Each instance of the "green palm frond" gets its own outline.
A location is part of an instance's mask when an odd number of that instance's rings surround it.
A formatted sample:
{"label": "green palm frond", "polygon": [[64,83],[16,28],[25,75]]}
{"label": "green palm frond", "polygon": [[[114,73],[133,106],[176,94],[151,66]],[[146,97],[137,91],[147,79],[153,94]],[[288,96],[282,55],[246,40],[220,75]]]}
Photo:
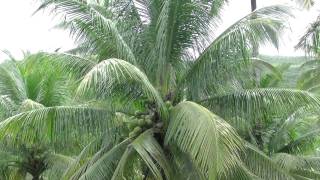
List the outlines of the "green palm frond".
{"label": "green palm frond", "polygon": [[313,61],[309,61],[301,65],[301,69],[302,71],[297,81],[297,88],[302,89],[308,90],[319,84],[319,79],[318,77],[320,76],[319,71],[320,66],[318,64],[318,60],[311,60]]}
{"label": "green palm frond", "polygon": [[99,155],[99,159],[98,159],[92,164],[86,167],[85,171],[81,171],[73,175],[71,179],[82,179],[80,180],[89,179],[112,179],[112,178],[115,174],[116,169],[121,158],[125,153],[127,146],[130,142],[131,141],[126,140],[121,143],[115,146],[110,150],[106,152],[101,155]]}
{"label": "green palm frond", "polygon": [[318,59],[313,59],[309,60],[301,65],[300,68],[302,69],[312,67],[316,67],[320,65],[320,60]]}
{"label": "green palm frond", "polygon": [[[118,144],[119,139],[117,135],[117,133],[111,133],[109,132],[102,135],[92,141],[83,148],[80,153],[64,172],[61,178],[64,179],[71,179],[71,177],[74,179],[78,179],[84,174],[103,156],[115,146]],[[127,141],[126,143],[123,144],[127,144]]]}
{"label": "green palm frond", "polygon": [[315,1],[313,0],[294,0],[298,5],[304,8],[309,9],[315,4]]}
{"label": "green palm frond", "polygon": [[227,4],[229,1],[230,0],[216,0],[211,2],[211,7],[210,14],[213,15],[218,15],[220,12],[223,6]]}
{"label": "green palm frond", "polygon": [[252,58],[253,62],[252,62],[254,67],[260,70],[260,71],[264,71],[262,70],[266,69],[273,73],[276,77],[276,78],[281,79],[282,79],[282,75],[281,73],[276,67],[269,63],[258,58]]}
{"label": "green palm frond", "polygon": [[316,21],[312,23],[305,33],[300,39],[298,43],[295,47],[296,49],[300,49],[304,50],[307,54],[314,55],[318,55],[320,46],[319,43],[320,33],[320,17],[318,17]]}
{"label": "green palm frond", "polygon": [[307,132],[294,139],[289,143],[282,147],[279,151],[279,152],[292,153],[299,153],[308,152],[308,150],[313,149],[311,150],[315,149],[318,143],[317,141],[319,141],[319,135],[320,129],[318,125],[315,129],[311,129],[310,132]]}
{"label": "green palm frond", "polygon": [[79,170],[81,169],[85,166],[84,164],[88,162],[86,160],[91,156],[92,152],[92,150],[98,148],[94,140],[93,142],[91,142],[83,148],[79,155],[77,155],[73,161],[73,162],[70,163],[63,173],[61,177],[61,179],[69,179],[73,176],[77,176],[78,178],[82,173],[86,172],[84,171]]}
{"label": "green palm frond", "polygon": [[205,108],[193,102],[189,102],[182,102],[176,106],[171,110],[169,126],[167,131],[165,140],[166,144],[172,144],[177,145],[182,152],[189,154],[192,160],[205,176],[210,179],[215,179],[218,175],[221,176],[228,173],[237,163],[239,159],[239,152],[241,149],[242,144],[240,139],[231,126],[222,119]]}
{"label": "green palm frond", "polygon": [[13,100],[11,100],[9,96],[5,95],[1,95],[0,98],[0,115],[1,113],[0,117],[1,119],[6,118],[13,115],[17,108],[17,106]]}
{"label": "green palm frond", "polygon": [[320,178],[319,168],[320,164],[320,159],[319,157],[299,156],[292,155],[284,153],[277,153],[279,154],[275,154],[272,158],[274,162],[278,164],[278,165],[294,175],[302,176],[303,177],[312,179],[316,179]]}
{"label": "green palm frond", "polygon": [[49,8],[53,6],[53,13],[59,14],[63,14],[66,20],[65,24],[70,30],[73,35],[78,42],[90,42],[92,49],[98,49],[98,53],[103,57],[100,58],[111,58],[105,55],[110,54],[116,55],[112,57],[120,58],[135,64],[136,61],[133,53],[128,45],[124,40],[122,36],[119,32],[117,28],[115,23],[111,20],[112,14],[109,10],[98,5],[92,4],[87,4],[86,2],[70,0],[45,0],[38,10],[42,9]]}
{"label": "green palm frond", "polygon": [[45,171],[43,176],[46,177],[50,177],[50,179],[57,180],[59,179],[65,170],[74,160],[72,157],[66,156],[61,154],[57,154],[51,153],[53,154],[49,154],[47,160],[46,158],[46,162],[48,166],[48,170]]}
{"label": "green palm frond", "polygon": [[[166,81],[168,75],[166,72],[169,63],[174,65],[181,60],[181,57],[188,56],[187,48],[191,48],[198,37],[209,36],[208,29],[213,29],[211,21],[210,10],[206,3],[193,2],[190,0],[183,1],[175,0],[164,0],[160,11],[159,16],[157,20],[157,31],[155,43],[155,47],[153,51],[151,56],[155,56],[150,60],[156,61],[158,72],[161,76],[158,76],[158,81]],[[212,2],[212,6],[214,6],[218,3],[216,1]]]}
{"label": "green palm frond", "polygon": [[299,129],[299,125],[303,123],[305,123],[305,117],[312,114],[309,113],[313,111],[312,110],[308,108],[302,107],[295,111],[286,118],[283,120],[276,120],[275,124],[276,124],[275,132],[272,134],[270,140],[268,144],[269,151],[273,153],[277,152],[287,144],[292,141],[291,133],[293,132],[297,132],[297,129]]}
{"label": "green palm frond", "polygon": [[0,94],[3,95],[7,96],[15,102],[19,102],[22,100],[26,99],[27,96],[26,91],[26,87],[20,71],[16,64],[13,62],[5,62],[1,64],[0,69]]}
{"label": "green palm frond", "polygon": [[290,173],[289,171],[288,171],[279,164],[278,164],[265,154],[254,146],[248,143],[246,143],[244,156],[243,159],[244,164],[245,164],[249,171],[250,171],[258,177],[262,179],[280,179],[291,180],[295,179]]}
{"label": "green palm frond", "polygon": [[21,112],[30,111],[35,109],[44,108],[45,106],[39,103],[29,99],[25,99],[27,100],[24,100],[21,104],[19,108],[19,112]]}
{"label": "green palm frond", "polygon": [[60,142],[64,144],[76,137],[85,140],[85,136],[89,137],[87,133],[100,134],[108,129],[108,127],[112,127],[113,122],[113,113],[107,110],[87,107],[75,106],[59,106],[55,107],[46,107],[24,112],[11,117],[5,120],[0,123],[0,134],[2,138],[8,136],[16,138],[20,141],[27,143],[29,142],[33,143],[39,141],[54,143]]}
{"label": "green palm frond", "polygon": [[317,68],[311,68],[304,71],[299,77],[297,81],[297,87],[301,89],[306,89],[310,88],[310,84],[312,88],[312,84],[315,80],[316,81],[317,76],[319,76],[319,71],[318,73],[319,67],[315,67]]}
{"label": "green palm frond", "polygon": [[136,139],[132,142],[132,146],[137,152],[144,161],[149,168],[155,178],[161,180],[163,180],[161,170],[157,167],[159,167],[163,170],[166,177],[166,179],[170,179],[171,169],[170,171],[170,166],[163,151],[161,147],[155,139],[154,139],[152,130],[148,130],[142,134]]}
{"label": "green palm frond", "polygon": [[223,117],[230,119],[230,117],[241,117],[256,122],[266,118],[266,116],[277,117],[285,117],[289,115],[301,107],[311,107],[318,108],[320,104],[319,103],[319,99],[311,93],[305,91],[289,89],[269,88],[261,89],[257,89],[243,90],[237,91],[233,93],[213,97],[202,100],[202,104],[204,104],[212,109]]}
{"label": "green palm frond", "polygon": [[108,96],[124,92],[118,92],[122,90],[118,86],[122,86],[129,89],[131,84],[136,85],[142,90],[143,95],[150,98],[151,100],[155,102],[160,111],[165,118],[166,114],[166,109],[163,104],[162,98],[160,96],[157,91],[149,81],[145,74],[133,65],[125,61],[117,59],[110,59],[102,61],[98,64],[87,73],[84,77],[80,84],[78,89],[78,93],[81,94],[91,89],[93,89],[96,94],[102,96]]}
{"label": "green palm frond", "polygon": [[[187,83],[189,86],[194,87],[208,88],[208,82],[218,82],[214,84],[224,83],[222,82],[223,77],[236,76],[243,65],[241,64],[248,64],[250,55],[250,50],[253,45],[261,43],[271,43],[278,48],[278,39],[282,29],[285,27],[283,23],[283,18],[290,16],[288,8],[281,6],[272,6],[260,9],[244,17],[223,32],[208,45],[201,45],[206,48],[198,53],[200,54],[191,65],[190,69],[187,71],[181,79],[181,83]],[[193,88],[188,91],[193,91]]]}
{"label": "green palm frond", "polygon": [[94,60],[91,60],[90,56],[88,58],[77,55],[66,53],[44,53],[41,58],[45,59],[45,61],[48,61],[56,66],[61,68],[61,70],[65,73],[70,73],[78,78],[82,77],[94,67],[98,62]]}

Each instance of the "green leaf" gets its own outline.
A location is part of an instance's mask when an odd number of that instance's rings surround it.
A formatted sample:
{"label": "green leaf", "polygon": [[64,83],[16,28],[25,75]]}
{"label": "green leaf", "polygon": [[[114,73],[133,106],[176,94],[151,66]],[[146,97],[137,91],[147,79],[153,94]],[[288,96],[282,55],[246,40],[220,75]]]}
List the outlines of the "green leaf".
{"label": "green leaf", "polygon": [[110,59],[102,61],[93,68],[85,75],[78,88],[78,94],[83,94],[89,90],[93,90],[96,94],[104,96],[109,96],[114,95],[120,93],[117,85],[123,86],[130,89],[130,83],[137,85],[139,89],[143,91],[144,95],[148,97],[155,102],[159,110],[164,117],[166,117],[166,109],[163,104],[162,98],[157,91],[149,81],[146,75],[135,66],[125,61],[117,59]]}
{"label": "green leaf", "polygon": [[232,117],[236,117],[236,116],[244,118],[253,122],[261,121],[266,116],[281,117],[285,117],[289,115],[301,107],[311,107],[318,108],[320,104],[318,98],[311,93],[305,91],[290,89],[268,88],[258,88],[256,89],[244,90],[236,91],[232,93],[224,95],[218,95],[214,97],[205,99],[201,102],[211,108],[218,113],[223,117],[228,117],[229,120],[231,116]]}
{"label": "green leaf", "polygon": [[89,166],[87,166],[84,173],[79,177],[78,176],[80,175],[74,176],[71,178],[73,179],[85,180],[90,179],[111,179],[115,175],[117,171],[116,169],[120,166],[121,166],[121,162],[120,164],[122,158],[127,156],[127,145],[128,145],[130,141],[126,140],[121,143],[115,146],[110,150],[102,155],[103,156],[99,155],[99,159],[95,162]]}
{"label": "green leaf", "polygon": [[236,165],[239,160],[239,152],[242,148],[242,142],[232,127],[221,118],[200,105],[193,102],[184,101],[173,108],[170,114],[170,120],[165,139],[165,143],[177,145],[182,152],[189,154],[192,160],[205,176],[209,179],[215,179],[218,175],[222,176],[225,174]]}
{"label": "green leaf", "polygon": [[0,134],[1,138],[8,136],[16,137],[21,141],[26,143],[29,142],[36,142],[40,140],[45,142],[56,143],[60,142],[64,144],[69,142],[72,139],[76,137],[80,139],[88,136],[88,133],[93,134],[100,134],[108,129],[108,127],[112,127],[113,122],[113,113],[106,110],[82,106],[59,106],[55,107],[44,107],[21,113],[11,117],[5,120],[0,123]]}
{"label": "green leaf", "polygon": [[142,134],[136,139],[132,142],[132,146],[137,152],[147,165],[152,173],[156,179],[160,180],[164,179],[162,177],[162,172],[158,167],[159,165],[162,170],[163,170],[166,177],[166,179],[170,179],[170,177],[171,171],[170,166],[163,151],[161,147],[153,136],[153,134],[152,130],[148,130]]}
{"label": "green leaf", "polygon": [[284,179],[288,180],[290,179],[294,179],[288,171],[280,166],[269,157],[261,151],[252,145],[248,143],[246,143],[245,147],[244,156],[242,160],[248,169],[249,170],[254,174],[262,179]]}

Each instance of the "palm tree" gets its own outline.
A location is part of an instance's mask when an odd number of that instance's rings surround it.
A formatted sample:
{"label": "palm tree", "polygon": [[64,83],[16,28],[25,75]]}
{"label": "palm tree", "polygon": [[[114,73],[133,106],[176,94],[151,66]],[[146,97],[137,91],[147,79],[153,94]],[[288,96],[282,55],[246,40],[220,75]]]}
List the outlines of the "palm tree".
{"label": "palm tree", "polygon": [[[0,65],[0,99],[1,103],[0,108],[1,116],[1,120],[27,111],[31,111],[40,108],[53,106],[62,104],[66,104],[66,101],[70,101],[68,96],[72,89],[68,85],[69,79],[55,68],[52,64],[43,63],[40,54],[27,55],[22,61],[16,61],[13,57]],[[0,147],[1,160],[0,165],[4,174],[0,175],[7,179],[14,178],[22,179],[29,174],[32,175],[33,179],[41,179],[42,174],[61,160],[63,158],[55,158],[59,156],[50,150],[50,145],[46,144],[43,140],[38,140],[31,143],[21,141],[19,138],[15,139],[9,137],[2,141]]]}
{"label": "palm tree", "polygon": [[[73,160],[72,158],[58,154],[53,153],[51,150],[44,146],[35,145],[29,146],[24,145],[26,144],[14,145],[9,140],[0,145],[0,154],[1,158],[0,165],[0,174],[2,178],[7,179],[25,179],[30,176],[35,180],[43,179],[43,177],[50,177],[52,180],[54,176],[49,173],[54,172],[63,172]],[[45,174],[50,174],[49,176]]]}
{"label": "palm tree", "polygon": [[277,165],[263,150],[263,135],[256,130],[265,128],[259,126],[272,117],[285,117],[294,111],[305,106],[319,108],[319,100],[308,92],[288,89],[245,89],[242,82],[246,80],[247,76],[238,76],[251,64],[250,51],[254,44],[270,42],[278,47],[278,36],[284,26],[282,22],[288,16],[288,8],[280,6],[273,6],[260,9],[242,18],[219,35],[214,34],[219,21],[220,9],[226,1],[190,1],[171,0],[147,1],[143,0],[133,1],[122,1],[44,0],[39,9],[52,8],[51,12],[63,15],[63,21],[59,26],[69,29],[80,46],[64,54],[55,53],[44,56],[59,64],[70,76],[81,78],[74,98],[87,99],[86,103],[79,105],[44,107],[24,112],[8,118],[0,123],[0,137],[18,137],[27,142],[40,138],[51,144],[56,148],[69,145],[75,138],[84,142],[91,140],[76,159],[76,163],[70,166],[61,179],[237,179],[293,179],[297,177],[307,177],[304,173],[292,172],[282,166]]}
{"label": "palm tree", "polygon": [[319,52],[320,47],[319,43],[320,41],[319,37],[320,33],[320,17],[317,17],[316,21],[311,24],[304,35],[301,37],[298,43],[295,48],[298,49],[305,51],[306,55],[310,56],[312,60],[310,60],[305,63],[301,65],[301,68],[302,72],[298,81],[297,87],[301,89],[307,90],[313,92],[319,92],[319,73],[318,71],[320,67],[319,66],[319,56],[320,50]]}
{"label": "palm tree", "polygon": [[295,2],[299,5],[304,8],[309,9],[314,5],[315,1],[313,0],[295,0]]}

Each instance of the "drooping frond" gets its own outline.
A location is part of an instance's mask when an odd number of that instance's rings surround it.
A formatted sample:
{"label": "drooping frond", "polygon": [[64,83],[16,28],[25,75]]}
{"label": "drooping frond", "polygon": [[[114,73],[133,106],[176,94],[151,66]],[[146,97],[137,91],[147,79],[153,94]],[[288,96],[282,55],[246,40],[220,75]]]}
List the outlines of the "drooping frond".
{"label": "drooping frond", "polygon": [[[119,144],[119,133],[117,133],[117,129],[111,129],[106,133],[96,138],[85,146],[79,154],[64,172],[61,178],[67,180],[67,179],[71,179],[71,177],[74,179],[78,179],[90,169],[97,161],[114,147]],[[115,133],[109,133],[113,131]],[[124,143],[127,144],[127,142]]]}
{"label": "drooping frond", "polygon": [[320,46],[319,41],[320,43],[320,17],[318,17],[316,21],[310,25],[306,32],[300,39],[298,43],[295,47],[296,49],[300,49],[304,50],[307,54],[314,55],[319,55],[319,50]]}
{"label": "drooping frond", "polygon": [[5,95],[0,95],[0,117],[3,121],[3,118],[6,118],[12,116],[15,111],[16,111],[17,107],[17,106],[13,100],[11,100],[9,96]]}
{"label": "drooping frond", "polygon": [[52,153],[50,154],[49,154],[46,160],[47,165],[49,169],[48,170],[44,172],[44,177],[50,177],[50,179],[59,179],[65,170],[74,160],[72,157],[67,156],[60,154],[56,154]]}
{"label": "drooping frond", "polygon": [[297,4],[304,8],[309,9],[315,4],[315,1],[313,0],[294,0]]}
{"label": "drooping frond", "polygon": [[82,180],[93,179],[112,179],[112,176],[113,177],[119,162],[126,149],[129,142],[130,141],[126,140],[121,143],[115,146],[111,149],[108,151],[104,153],[99,152],[92,158],[96,158],[95,156],[98,155],[99,157],[93,163],[88,166],[86,166],[86,169],[81,169],[80,173],[76,173],[71,179],[78,179]]}
{"label": "drooping frond", "polygon": [[11,117],[5,120],[0,123],[0,134],[2,138],[7,136],[14,137],[18,142],[22,141],[26,143],[31,142],[40,141],[54,143],[60,143],[64,144],[76,137],[80,139],[87,137],[91,134],[100,134],[112,126],[112,118],[113,114],[106,110],[82,106],[59,106],[55,107],[46,107],[24,112]]}
{"label": "drooping frond", "polygon": [[246,143],[244,154],[242,160],[246,166],[252,173],[253,174],[262,179],[277,179],[290,180],[294,180],[294,177],[285,169],[275,162],[269,157],[261,151],[254,146],[248,143]]}
{"label": "drooping frond", "polygon": [[83,77],[86,73],[98,63],[96,60],[92,60],[88,58],[77,55],[66,53],[44,53],[41,58],[45,59],[45,61],[48,61],[61,68],[62,71],[66,73],[70,73],[78,78],[79,78]]}
{"label": "drooping frond", "polygon": [[39,103],[29,99],[25,99],[27,100],[24,100],[21,104],[19,108],[19,112],[23,112],[30,111],[36,109],[44,108],[45,106]]}
{"label": "drooping frond", "polygon": [[252,58],[253,62],[251,63],[253,63],[253,67],[254,67],[262,71],[265,69],[269,70],[270,71],[277,76],[276,77],[276,78],[281,79],[282,77],[281,73],[276,67],[269,63],[258,58]]}
{"label": "drooping frond", "polygon": [[228,171],[232,171],[232,168],[236,165],[239,158],[239,151],[241,148],[242,144],[240,139],[231,126],[222,119],[205,108],[193,102],[182,102],[173,108],[170,114],[169,126],[167,131],[165,140],[166,144],[174,144],[183,152],[189,154],[192,160],[202,173],[209,179],[214,179],[219,176],[227,176]]}
{"label": "drooping frond", "polygon": [[[94,150],[97,148],[96,141],[93,141],[91,142],[83,148],[79,155],[76,156],[73,161],[68,166],[64,171],[61,177],[61,179],[69,179],[73,176],[80,177],[82,173],[86,172],[84,171],[79,170],[83,168],[85,169],[87,169],[82,166],[86,166],[84,164],[88,162],[86,160],[91,156],[92,150]],[[96,151],[98,151],[97,149]]]}
{"label": "drooping frond", "polygon": [[1,64],[0,69],[0,94],[3,95],[7,96],[16,103],[26,99],[27,96],[26,91],[26,87],[20,71],[16,64],[13,62],[5,62]]}
{"label": "drooping frond", "polygon": [[297,156],[284,153],[277,153],[279,154],[275,154],[272,158],[272,160],[282,168],[287,169],[285,170],[289,172],[295,176],[299,176],[311,179],[319,179],[320,177],[320,171],[319,173],[320,165],[320,158],[318,157],[304,156]]}
{"label": "drooping frond", "polygon": [[[166,179],[170,179],[171,172],[170,167],[170,166],[163,151],[161,147],[153,136],[153,134],[152,130],[148,130],[142,134],[136,139],[132,142],[132,147],[136,150],[139,155],[144,161],[145,163],[148,167],[153,175],[157,180],[161,180],[163,179],[161,171],[162,169],[166,177]],[[160,167],[161,169],[157,168]]]}
{"label": "drooping frond", "polygon": [[319,70],[320,67],[319,64],[320,61],[316,59],[316,60],[307,61],[307,62],[301,65],[301,73],[297,81],[297,88],[306,90],[311,92],[315,91],[314,87],[318,86],[319,84],[319,75],[320,77]]}
{"label": "drooping frond", "polygon": [[125,61],[117,59],[108,59],[99,63],[86,74],[83,79],[79,86],[78,91],[79,95],[89,90],[93,90],[97,95],[104,96],[110,96],[118,93],[122,94],[125,89],[130,90],[130,86],[133,87],[132,85],[137,85],[136,91],[142,90],[142,94],[146,97],[148,97],[155,102],[161,113],[165,113],[162,115],[165,115],[166,111],[161,98],[157,91],[149,81],[145,74],[133,65]]}
{"label": "drooping frond", "polygon": [[[285,27],[283,18],[290,16],[288,8],[281,6],[270,6],[272,7],[267,7],[257,10],[241,19],[219,35],[208,45],[203,45],[204,49],[199,52],[199,55],[192,64],[190,68],[181,79],[181,83],[185,83],[192,87],[208,88],[208,82],[217,82],[214,84],[219,84],[222,79],[228,76],[235,76],[242,65],[240,64],[245,64],[249,61],[251,47],[256,44],[263,43],[271,43],[277,47],[279,43],[278,39],[282,29]],[[192,91],[193,88],[189,90]]]}
{"label": "drooping frond", "polygon": [[217,16],[220,12],[224,5],[225,5],[230,1],[228,0],[215,0],[211,2],[210,1],[211,5],[210,14],[214,16]]}
{"label": "drooping frond", "polygon": [[136,62],[134,55],[130,48],[121,35],[118,30],[115,23],[111,20],[112,14],[111,10],[95,4],[92,4],[76,0],[45,0],[39,8],[39,10],[52,7],[52,13],[62,14],[65,18],[65,26],[69,28],[72,34],[78,42],[91,42],[91,49],[95,52],[102,57],[99,58],[109,58],[113,55],[115,55],[111,57],[121,58],[132,63]]}
{"label": "drooping frond", "polygon": [[306,151],[307,153],[309,149],[313,150],[316,149],[319,139],[319,135],[320,129],[319,125],[315,125],[314,129],[310,128],[309,132],[306,132],[293,139],[288,143],[283,146],[279,151],[279,152],[290,153],[303,153]]}
{"label": "drooping frond", "polygon": [[236,92],[224,95],[218,95],[214,97],[205,99],[201,102],[211,108],[218,113],[223,117],[230,119],[230,117],[240,117],[244,118],[248,120],[257,121],[261,120],[268,115],[274,117],[280,117],[287,116],[295,111],[301,107],[307,106],[316,108],[319,107],[319,99],[309,92],[297,90],[287,89],[268,88],[264,89],[255,89],[235,91]]}
{"label": "drooping frond", "polygon": [[304,107],[301,107],[295,111],[286,118],[283,120],[279,119],[274,122],[275,126],[273,132],[270,137],[270,141],[268,142],[268,146],[269,152],[275,153],[282,149],[287,144],[293,141],[295,139],[291,136],[293,132],[298,132],[299,129],[301,124],[306,123],[303,121],[306,121],[305,117],[311,115],[310,112],[312,112],[312,110]]}

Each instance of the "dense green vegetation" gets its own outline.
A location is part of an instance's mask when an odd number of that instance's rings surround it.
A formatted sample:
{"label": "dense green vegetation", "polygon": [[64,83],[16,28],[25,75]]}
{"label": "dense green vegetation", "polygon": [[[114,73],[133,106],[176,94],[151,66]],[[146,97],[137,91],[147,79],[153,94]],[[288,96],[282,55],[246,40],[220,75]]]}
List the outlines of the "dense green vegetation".
{"label": "dense green vegetation", "polygon": [[[255,10],[218,35],[214,33],[220,21],[221,8],[227,1],[189,0],[139,0],[135,1],[119,0],[112,1],[104,0],[41,0],[42,4],[37,11],[44,10],[63,17],[58,27],[68,29],[79,46],[67,52],[26,54],[24,58],[18,60],[11,56],[0,67],[0,179],[74,179],[89,180],[112,179],[151,180],[214,179],[320,179],[320,156],[319,152],[320,128],[319,113],[320,107],[318,74],[318,37],[315,26],[302,38],[297,48],[303,48],[311,57],[284,58],[256,55],[260,44],[270,43],[277,47],[286,18],[291,16],[290,8],[282,6],[273,6]],[[299,2],[306,7],[312,5],[312,1]],[[306,39],[311,38],[307,35],[313,34],[311,44]]]}

